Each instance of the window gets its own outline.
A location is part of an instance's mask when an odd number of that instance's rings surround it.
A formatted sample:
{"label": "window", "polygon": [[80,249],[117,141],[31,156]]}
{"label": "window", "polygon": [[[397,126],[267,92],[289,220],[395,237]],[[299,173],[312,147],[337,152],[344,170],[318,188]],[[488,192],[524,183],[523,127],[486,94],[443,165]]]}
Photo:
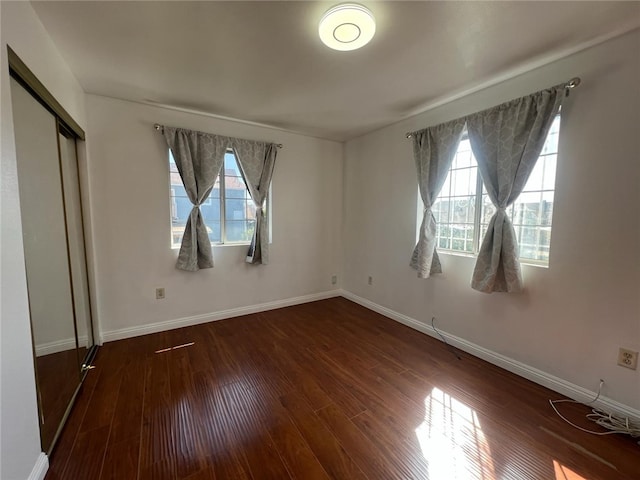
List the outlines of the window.
{"label": "window", "polygon": [[[495,209],[484,188],[468,138],[465,134],[460,143],[445,183],[432,209],[437,225],[437,249],[444,251],[476,254],[483,238]],[[513,223],[519,244],[519,256],[523,262],[548,265],[551,233],[555,179],[560,121],[560,114],[554,120],[540,156],[520,196],[506,211]]]}
{"label": "window", "polygon": [[[210,239],[213,244],[235,244],[250,243],[255,227],[255,207],[246,186],[233,151],[227,150],[224,159],[224,164],[211,192],[208,198],[203,201],[200,207],[204,221],[207,227]],[[169,150],[170,182],[171,210],[171,248],[178,248],[181,243],[186,223],[193,206],[186,193],[173,157]]]}

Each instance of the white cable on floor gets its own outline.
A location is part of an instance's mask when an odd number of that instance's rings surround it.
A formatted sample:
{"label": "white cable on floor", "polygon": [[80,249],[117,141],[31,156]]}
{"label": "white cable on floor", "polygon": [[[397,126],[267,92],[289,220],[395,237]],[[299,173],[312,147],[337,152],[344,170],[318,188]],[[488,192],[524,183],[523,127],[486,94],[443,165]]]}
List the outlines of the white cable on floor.
{"label": "white cable on floor", "polygon": [[458,360],[462,360],[462,359],[458,354],[453,346],[448,343],[446,339],[442,334],[435,326],[434,321],[435,323],[435,316],[433,316],[431,322],[432,327],[435,332],[439,335],[442,340],[451,352]]}
{"label": "white cable on floor", "polygon": [[[587,418],[606,429],[611,430],[607,432],[597,432],[583,428],[571,422],[559,412],[556,406],[557,403],[581,403],[574,400],[565,399],[548,401],[558,416],[568,424],[581,431],[595,435],[608,435],[618,433],[627,434],[636,437],[640,437],[640,427],[632,422],[628,418],[606,413],[600,410],[593,408],[592,413],[587,415]],[[604,380],[601,379],[596,397],[584,405],[589,405],[595,403],[600,396]]]}

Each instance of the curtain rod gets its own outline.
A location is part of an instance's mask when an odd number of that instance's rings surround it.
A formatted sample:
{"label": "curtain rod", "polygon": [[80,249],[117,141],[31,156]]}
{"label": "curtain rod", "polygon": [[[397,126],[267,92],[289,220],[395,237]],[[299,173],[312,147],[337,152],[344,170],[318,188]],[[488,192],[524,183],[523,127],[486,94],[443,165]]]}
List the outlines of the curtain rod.
{"label": "curtain rod", "polygon": [[[157,131],[164,132],[164,126],[159,124],[154,124],[154,129]],[[280,149],[283,148],[283,144],[275,144],[276,147]]]}
{"label": "curtain rod", "polygon": [[[574,77],[567,81],[564,86],[567,91],[567,92],[572,89],[580,85],[581,81],[582,80],[578,77]],[[413,132],[407,132],[406,134],[406,138],[408,139],[412,137]]]}

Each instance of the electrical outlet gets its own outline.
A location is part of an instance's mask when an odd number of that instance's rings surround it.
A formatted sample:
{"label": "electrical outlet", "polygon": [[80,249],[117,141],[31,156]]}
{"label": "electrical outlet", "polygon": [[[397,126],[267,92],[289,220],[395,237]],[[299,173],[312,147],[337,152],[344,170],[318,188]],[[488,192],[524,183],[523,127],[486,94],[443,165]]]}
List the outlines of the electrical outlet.
{"label": "electrical outlet", "polygon": [[165,289],[162,287],[158,288],[156,288],[156,299],[164,299],[165,297]]}
{"label": "electrical outlet", "polygon": [[638,369],[637,368],[638,360],[638,352],[622,348],[619,348],[618,361],[618,365],[634,370]]}
{"label": "electrical outlet", "polygon": [[370,276],[368,278],[368,285],[372,285],[373,283],[373,278],[374,277]]}
{"label": "electrical outlet", "polygon": [[332,275],[331,278],[331,283],[332,285],[336,285],[337,283],[337,275]]}

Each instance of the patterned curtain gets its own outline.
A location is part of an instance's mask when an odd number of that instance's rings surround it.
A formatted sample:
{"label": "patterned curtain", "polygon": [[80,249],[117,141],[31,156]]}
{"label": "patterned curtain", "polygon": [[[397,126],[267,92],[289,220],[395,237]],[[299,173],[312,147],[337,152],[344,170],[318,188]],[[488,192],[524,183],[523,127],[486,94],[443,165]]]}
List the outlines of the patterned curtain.
{"label": "patterned curtain", "polygon": [[246,263],[257,264],[267,264],[269,260],[268,220],[265,213],[266,203],[277,154],[277,148],[275,144],[239,139],[231,139],[231,144],[236,155],[241,172],[256,209],[256,219],[255,228],[246,259]]}
{"label": "patterned curtain", "polygon": [[552,123],[559,110],[565,94],[566,85],[562,84],[466,117],[470,142],[488,195],[497,209],[490,221],[478,255],[472,279],[472,288],[486,293],[497,292],[520,292],[523,287],[522,278],[518,256],[518,245],[513,225],[505,210],[517,199],[524,187],[540,154]]}
{"label": "patterned curtain", "polygon": [[211,243],[200,209],[201,203],[207,199],[223,164],[225,152],[230,140],[226,137],[170,127],[163,127],[164,136],[172,153],[188,197],[194,206],[187,221],[176,265],[178,269],[190,271],[213,267],[213,260]]}
{"label": "patterned curtain", "polygon": [[465,124],[464,118],[452,121],[412,133],[414,158],[416,164],[419,189],[424,205],[423,219],[420,230],[418,242],[414,249],[410,265],[418,271],[418,277],[427,278],[436,273],[441,273],[442,269],[436,249],[436,221],[431,209],[446,179],[450,167],[458,147]]}

